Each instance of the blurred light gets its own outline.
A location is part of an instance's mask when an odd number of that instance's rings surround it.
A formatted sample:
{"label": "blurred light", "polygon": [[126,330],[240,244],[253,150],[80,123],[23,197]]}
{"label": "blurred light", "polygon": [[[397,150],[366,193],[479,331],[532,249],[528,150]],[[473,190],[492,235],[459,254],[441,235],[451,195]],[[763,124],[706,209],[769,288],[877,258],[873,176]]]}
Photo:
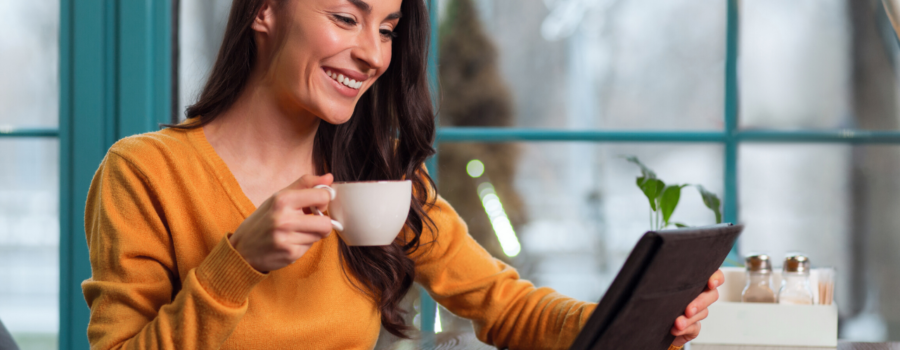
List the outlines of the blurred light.
{"label": "blurred light", "polygon": [[487,182],[483,182],[478,187],[478,193],[492,226],[504,252],[507,256],[512,257],[518,255],[521,250],[521,246],[509,219],[502,206],[502,204],[491,183]]}
{"label": "blurred light", "polygon": [[440,307],[436,305],[435,319],[435,323],[434,328],[435,333],[441,333],[442,331],[441,319],[440,314]]}
{"label": "blurred light", "polygon": [[484,165],[481,161],[477,159],[473,159],[467,163],[466,169],[468,174],[473,178],[477,178],[483,175],[485,169]]}

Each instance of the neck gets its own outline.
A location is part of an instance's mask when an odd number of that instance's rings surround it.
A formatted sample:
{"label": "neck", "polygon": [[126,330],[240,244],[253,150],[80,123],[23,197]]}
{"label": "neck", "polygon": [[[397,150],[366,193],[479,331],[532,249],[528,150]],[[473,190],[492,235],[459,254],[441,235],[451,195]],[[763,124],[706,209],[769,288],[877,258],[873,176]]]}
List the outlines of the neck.
{"label": "neck", "polygon": [[265,169],[300,168],[289,172],[314,173],[312,153],[315,138],[320,119],[305,109],[288,109],[281,106],[287,105],[272,92],[270,85],[258,74],[253,74],[243,92],[233,106],[203,128],[210,143],[221,155],[248,165],[261,166]]}

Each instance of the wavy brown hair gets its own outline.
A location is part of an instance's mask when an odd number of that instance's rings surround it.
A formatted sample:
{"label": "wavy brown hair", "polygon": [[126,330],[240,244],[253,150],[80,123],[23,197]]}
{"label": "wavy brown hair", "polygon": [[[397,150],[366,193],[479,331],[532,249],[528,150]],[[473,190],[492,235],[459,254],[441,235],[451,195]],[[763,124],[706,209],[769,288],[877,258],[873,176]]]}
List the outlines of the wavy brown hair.
{"label": "wavy brown hair", "polygon": [[[350,120],[342,125],[333,125],[321,120],[315,137],[313,153],[317,171],[321,174],[331,171],[336,181],[394,180],[408,179],[412,181],[413,194],[404,232],[392,245],[380,247],[351,247],[340,241],[340,255],[344,265],[361,284],[358,288],[372,297],[380,309],[382,326],[389,332],[400,337],[409,337],[404,333],[410,329],[404,322],[405,311],[399,307],[399,303],[411,286],[415,277],[414,263],[408,256],[419,248],[421,235],[426,225],[435,233],[436,229],[425,208],[434,204],[427,194],[435,189],[432,179],[422,169],[423,162],[436,151],[431,147],[436,133],[426,71],[429,36],[429,16],[423,0],[403,0],[401,7],[402,18],[396,28],[392,48],[392,60],[387,70],[360,99]],[[197,102],[186,109],[186,117],[196,122],[167,126],[182,129],[202,127],[230,108],[244,90],[257,58],[257,49],[251,24],[266,0],[234,0],[226,27],[223,41],[210,75]],[[277,0],[276,5],[283,8],[285,0]],[[287,20],[282,18],[282,30]]]}

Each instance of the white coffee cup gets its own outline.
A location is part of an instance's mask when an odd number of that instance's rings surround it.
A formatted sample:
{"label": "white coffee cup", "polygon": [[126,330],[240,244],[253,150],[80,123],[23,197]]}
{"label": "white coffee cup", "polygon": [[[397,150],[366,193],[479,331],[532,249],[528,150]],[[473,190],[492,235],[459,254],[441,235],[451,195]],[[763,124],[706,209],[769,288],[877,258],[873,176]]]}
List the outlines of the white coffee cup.
{"label": "white coffee cup", "polygon": [[[329,206],[329,215],[332,219],[332,225],[340,237],[347,244],[351,246],[381,246],[390,245],[401,231],[407,219],[411,201],[411,180],[399,181],[343,182],[335,182],[331,186],[319,185],[314,188],[324,188],[331,193],[332,200]],[[318,215],[324,215],[320,210],[314,209]]]}

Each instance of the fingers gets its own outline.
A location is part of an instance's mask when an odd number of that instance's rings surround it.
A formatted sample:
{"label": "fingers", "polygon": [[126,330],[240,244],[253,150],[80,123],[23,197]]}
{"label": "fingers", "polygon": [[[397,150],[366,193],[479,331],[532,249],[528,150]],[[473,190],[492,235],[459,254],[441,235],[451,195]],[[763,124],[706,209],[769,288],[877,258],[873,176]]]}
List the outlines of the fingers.
{"label": "fingers", "polygon": [[[704,309],[692,317],[680,316],[676,319],[672,328],[673,331],[678,331],[680,332],[685,330],[691,326],[701,321],[707,317],[709,313],[708,309]],[[675,335],[681,335],[680,333]]]}
{"label": "fingers", "polygon": [[286,188],[275,194],[267,200],[242,223],[229,240],[234,247],[251,266],[260,271],[272,271],[285,267],[301,257],[316,242],[328,236],[332,230],[331,218],[323,216],[306,215],[302,209],[312,207],[326,209],[332,198],[328,190],[314,187],[318,185],[330,185],[334,181],[331,173],[321,176],[305,175]]}
{"label": "fingers", "polygon": [[725,277],[723,272],[720,268],[711,276],[708,282],[708,289],[715,289],[719,286],[723,285],[725,281]]}
{"label": "fingers", "polygon": [[[333,190],[318,188],[313,188],[319,185],[330,186],[333,182],[333,175],[329,173],[321,176],[309,175],[305,175],[284,189],[273,195],[274,205],[274,210],[289,209],[301,210],[304,208],[315,207],[322,211],[326,210],[329,203],[332,198]],[[314,195],[308,195],[308,193],[315,193],[319,193]]]}
{"label": "fingers", "polygon": [[278,192],[273,197],[273,209],[277,212],[284,210],[300,211],[304,208],[315,207],[321,210],[326,210],[332,198],[331,192],[326,189],[320,188],[298,189],[292,189],[288,188]]}
{"label": "fingers", "polygon": [[726,282],[724,274],[721,270],[717,270],[708,280],[707,289],[703,292],[689,304],[685,310],[684,316],[679,316],[670,330],[671,334],[677,337],[673,345],[680,346],[694,339],[699,335],[701,327],[700,321],[706,318],[709,313],[708,307],[718,299],[719,295],[717,288]]}
{"label": "fingers", "polygon": [[[326,216],[316,216],[304,215],[280,223],[278,227],[280,234],[285,234],[284,243],[293,244],[310,244],[320,239],[327,237],[333,229],[330,218]],[[302,238],[299,236],[316,236],[308,238]]]}
{"label": "fingers", "polygon": [[323,216],[312,216],[306,215],[290,221],[286,221],[281,224],[273,234],[272,241],[276,254],[285,265],[289,264],[300,258],[313,244],[328,236],[332,230],[331,222],[330,218]]}
{"label": "fingers", "polygon": [[333,175],[329,173],[319,176],[308,174],[302,176],[297,180],[285,189],[304,189],[311,188],[317,185],[328,185],[330,186],[333,182]]}
{"label": "fingers", "polygon": [[288,264],[300,258],[307,249],[322,238],[321,236],[315,234],[299,233],[287,233],[283,234],[280,234],[273,237],[275,246],[274,253],[273,255],[281,257]]}
{"label": "fingers", "polygon": [[683,330],[678,330],[673,327],[670,334],[677,336],[684,341],[681,345],[695,338],[699,335],[701,328],[701,323],[698,322],[691,325]]}
{"label": "fingers", "polygon": [[706,309],[714,302],[718,299],[719,295],[718,290],[713,289],[711,290],[707,290],[703,292],[689,304],[685,310],[684,315],[689,318],[690,318],[697,314],[697,313]]}

